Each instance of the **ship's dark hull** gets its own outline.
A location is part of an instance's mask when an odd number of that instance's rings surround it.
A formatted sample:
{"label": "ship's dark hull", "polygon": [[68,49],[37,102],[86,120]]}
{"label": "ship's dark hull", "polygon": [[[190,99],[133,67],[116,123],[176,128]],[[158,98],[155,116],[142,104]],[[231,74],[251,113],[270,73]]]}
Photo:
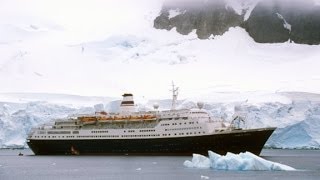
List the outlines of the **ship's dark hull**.
{"label": "ship's dark hull", "polygon": [[73,140],[37,140],[29,139],[28,144],[29,146],[36,155],[64,155],[69,154],[92,155],[106,154],[121,155],[127,154],[130,155],[191,155],[192,153],[196,153],[206,155],[209,150],[222,154],[229,152],[237,153],[249,151],[255,154],[259,155],[265,143],[273,132],[275,128],[262,128],[264,129],[242,130],[236,131],[229,133],[224,133],[218,134],[188,137],[166,138],[140,139],[107,139]]}

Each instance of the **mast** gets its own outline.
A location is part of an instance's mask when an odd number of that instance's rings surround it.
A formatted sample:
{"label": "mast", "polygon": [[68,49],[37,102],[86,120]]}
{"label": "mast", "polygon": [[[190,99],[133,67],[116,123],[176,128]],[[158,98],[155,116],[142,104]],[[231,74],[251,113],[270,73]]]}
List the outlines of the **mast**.
{"label": "mast", "polygon": [[171,90],[173,94],[172,103],[172,105],[171,110],[175,110],[176,106],[178,93],[179,87],[176,87],[176,89],[173,80],[172,82],[172,90]]}

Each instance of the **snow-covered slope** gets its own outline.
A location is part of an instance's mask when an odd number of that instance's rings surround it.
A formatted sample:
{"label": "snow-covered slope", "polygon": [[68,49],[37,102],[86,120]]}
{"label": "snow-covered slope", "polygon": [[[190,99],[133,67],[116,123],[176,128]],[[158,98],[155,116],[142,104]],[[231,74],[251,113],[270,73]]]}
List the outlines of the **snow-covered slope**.
{"label": "snow-covered slope", "polygon": [[[161,0],[132,2],[127,0],[107,2],[95,1],[83,1],[79,5],[83,5],[87,8],[74,9],[72,3],[65,3],[61,1],[48,1],[44,2],[32,1],[21,4],[26,6],[17,13],[15,1],[6,1],[6,6],[0,6],[0,31],[7,36],[0,36],[0,74],[1,92],[35,92],[88,95],[95,96],[118,96],[119,92],[130,91],[138,95],[151,98],[155,94],[164,98],[168,88],[168,84],[173,80],[185,91],[180,95],[186,98],[198,93],[218,91],[254,91],[258,90],[320,92],[320,76],[318,72],[320,51],[320,46],[299,45],[293,43],[271,44],[256,44],[243,28],[230,28],[224,35],[205,40],[199,40],[194,32],[182,37],[174,28],[170,31],[153,29],[153,21],[162,8]],[[229,4],[234,8],[242,8],[235,4]],[[91,10],[95,13],[82,13]],[[121,11],[114,11],[120,7]],[[53,16],[59,12],[60,16]]]}
{"label": "snow-covered slope", "polygon": [[39,102],[44,102],[52,104],[62,105],[74,107],[91,106],[95,105],[96,104],[105,103],[116,99],[111,97],[110,97],[86,96],[75,95],[61,94],[38,93],[37,93],[0,93],[0,102],[20,103]]}

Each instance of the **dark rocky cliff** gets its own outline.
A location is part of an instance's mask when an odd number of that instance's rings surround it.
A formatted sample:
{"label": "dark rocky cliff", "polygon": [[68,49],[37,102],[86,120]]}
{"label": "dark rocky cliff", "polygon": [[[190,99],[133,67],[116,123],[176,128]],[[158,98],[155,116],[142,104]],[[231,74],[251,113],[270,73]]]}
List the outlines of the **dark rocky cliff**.
{"label": "dark rocky cliff", "polygon": [[[163,8],[160,15],[154,21],[154,27],[158,29],[165,29],[170,30],[175,26],[178,32],[185,35],[190,33],[192,30],[196,29],[197,34],[200,39],[204,39],[208,38],[211,34],[216,35],[221,35],[225,32],[231,27],[239,26],[242,22],[243,16],[237,15],[232,8],[226,8],[225,0],[217,0],[213,1],[198,1],[202,3],[195,4],[192,2],[185,1],[182,3],[177,1],[169,3],[164,4]],[[175,10],[179,9],[180,12],[185,12],[169,19],[169,10]]]}
{"label": "dark rocky cliff", "polygon": [[[263,43],[276,43],[285,42],[289,40],[297,43],[306,44],[320,44],[320,6],[316,6],[312,0],[272,0],[260,1],[253,9],[247,21],[244,21],[245,9],[241,15],[237,14],[224,0],[218,0],[196,1],[198,2],[182,0],[178,1],[167,1],[163,6],[161,13],[154,21],[154,27],[158,29],[165,29],[169,30],[175,27],[179,33],[186,35],[195,29],[197,34],[200,39],[205,39],[212,35],[220,35],[226,32],[231,27],[242,26],[256,42]],[[178,9],[181,13],[175,17],[169,18],[169,11]]]}

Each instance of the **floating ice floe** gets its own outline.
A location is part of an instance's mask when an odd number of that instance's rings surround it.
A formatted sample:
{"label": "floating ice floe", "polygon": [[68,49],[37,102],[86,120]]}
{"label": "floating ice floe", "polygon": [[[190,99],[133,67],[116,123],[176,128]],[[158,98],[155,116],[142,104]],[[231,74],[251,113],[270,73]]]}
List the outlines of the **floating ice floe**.
{"label": "floating ice floe", "polygon": [[208,178],[210,177],[206,176],[201,175],[201,179],[210,179]]}
{"label": "floating ice floe", "polygon": [[228,152],[225,156],[210,151],[208,152],[209,156],[209,157],[197,154],[193,154],[193,157],[191,161],[187,160],[184,162],[184,166],[192,168],[210,168],[218,170],[241,170],[239,171],[248,170],[263,170],[290,171],[295,170],[295,169],[289,166],[285,165],[279,163],[266,160],[249,152],[248,152],[237,154],[232,153]]}

